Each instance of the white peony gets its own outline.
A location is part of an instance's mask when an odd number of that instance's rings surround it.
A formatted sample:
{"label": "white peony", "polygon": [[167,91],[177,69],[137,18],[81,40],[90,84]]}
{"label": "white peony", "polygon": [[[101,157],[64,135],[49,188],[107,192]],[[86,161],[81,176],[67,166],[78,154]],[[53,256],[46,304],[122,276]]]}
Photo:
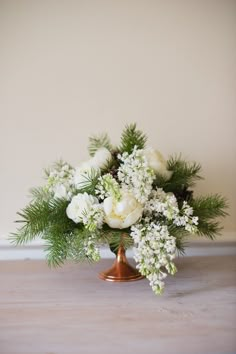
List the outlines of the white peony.
{"label": "white peony", "polygon": [[160,152],[150,147],[147,148],[143,150],[143,154],[147,160],[147,162],[150,168],[154,170],[155,173],[159,173],[160,174],[168,180],[171,178],[172,172],[172,171],[167,170],[167,166],[166,161]]}
{"label": "white peony", "polygon": [[66,211],[68,218],[72,219],[75,223],[78,223],[83,222],[84,214],[90,212],[94,205],[99,203],[97,198],[93,196],[86,193],[79,193],[79,194],[73,197],[71,201],[66,210]]}
{"label": "white peony", "polygon": [[118,200],[113,197],[109,197],[104,200],[103,206],[105,214],[105,222],[112,228],[118,228],[120,229],[127,228],[137,222],[140,217],[141,217],[143,209],[142,205],[134,198],[132,194],[128,193],[129,192],[122,191],[121,195],[121,199]]}

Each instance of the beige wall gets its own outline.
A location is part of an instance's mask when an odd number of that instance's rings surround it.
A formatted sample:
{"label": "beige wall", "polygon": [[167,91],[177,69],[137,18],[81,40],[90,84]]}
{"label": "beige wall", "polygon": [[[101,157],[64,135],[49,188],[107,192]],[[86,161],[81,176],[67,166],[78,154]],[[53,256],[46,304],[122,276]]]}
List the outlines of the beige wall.
{"label": "beige wall", "polygon": [[0,164],[1,168],[0,179],[0,236],[14,230],[15,212],[26,204],[28,188],[42,183],[42,169],[58,158],[62,157],[75,165],[87,157],[87,138],[91,133],[108,132],[116,143],[124,124],[135,121],[148,134],[150,144],[161,150],[166,155],[181,151],[187,158],[199,161],[202,165],[206,181],[199,184],[198,193],[222,193],[229,198],[231,215],[225,222],[226,231],[235,231],[235,167],[235,119],[236,5],[236,1],[186,1],[153,1],[109,0],[93,1],[8,0],[0,2],[0,81],[1,97]]}

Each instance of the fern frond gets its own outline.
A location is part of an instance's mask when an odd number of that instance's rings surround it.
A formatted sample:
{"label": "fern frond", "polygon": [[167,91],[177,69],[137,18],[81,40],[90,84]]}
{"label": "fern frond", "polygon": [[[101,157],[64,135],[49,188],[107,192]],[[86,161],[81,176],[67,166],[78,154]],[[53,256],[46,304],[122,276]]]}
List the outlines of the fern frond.
{"label": "fern frond", "polygon": [[146,135],[141,131],[136,128],[136,123],[134,123],[126,126],[122,133],[121,140],[121,144],[119,149],[121,153],[126,152],[130,154],[133,150],[135,146],[139,149],[143,149],[145,146],[147,139]]}
{"label": "fern frond", "polygon": [[113,149],[110,139],[106,133],[104,133],[99,136],[93,136],[89,138],[89,144],[88,148],[90,156],[94,156],[96,152],[99,148],[105,147],[106,148],[110,151]]}

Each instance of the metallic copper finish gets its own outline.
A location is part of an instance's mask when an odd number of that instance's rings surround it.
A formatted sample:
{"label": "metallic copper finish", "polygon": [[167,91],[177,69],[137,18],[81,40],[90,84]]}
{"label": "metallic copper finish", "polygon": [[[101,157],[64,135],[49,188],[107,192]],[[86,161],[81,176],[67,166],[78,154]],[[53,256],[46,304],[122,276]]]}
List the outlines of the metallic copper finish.
{"label": "metallic copper finish", "polygon": [[99,274],[99,278],[100,278],[107,281],[116,282],[125,282],[138,280],[144,278],[138,271],[138,270],[132,267],[128,262],[125,254],[125,250],[123,246],[121,245],[118,250],[116,259],[113,265],[109,270],[102,272]]}

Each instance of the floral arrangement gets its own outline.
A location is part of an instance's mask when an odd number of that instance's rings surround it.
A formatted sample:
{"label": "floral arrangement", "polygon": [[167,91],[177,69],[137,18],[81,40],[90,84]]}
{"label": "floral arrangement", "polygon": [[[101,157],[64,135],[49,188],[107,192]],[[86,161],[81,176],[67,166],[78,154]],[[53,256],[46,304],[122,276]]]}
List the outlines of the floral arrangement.
{"label": "floral arrangement", "polygon": [[164,280],[167,274],[175,274],[176,267],[173,261],[178,252],[184,252],[185,239],[189,235],[204,235],[211,239],[220,232],[221,228],[217,217],[225,217],[226,200],[218,194],[194,197],[192,189],[196,181],[201,179],[200,172],[201,166],[194,162],[186,162],[181,156],[172,156],[166,161],[160,153],[151,147],[146,147],[147,137],[137,128],[135,123],[125,127],[122,134],[120,146],[116,147],[112,146],[109,137],[105,134],[89,138],[89,147],[90,159],[74,168],[61,160],[45,171],[46,182],[44,186],[31,190],[32,199],[29,205],[19,212],[21,227],[11,236],[16,245],[28,242],[39,236],[45,240],[48,265],[61,265],[67,259],[96,261],[100,260],[99,245],[108,244],[112,251],[116,252],[122,239],[125,248],[133,247],[136,266],[140,273],[148,279],[153,290],[157,295],[164,290]]}

